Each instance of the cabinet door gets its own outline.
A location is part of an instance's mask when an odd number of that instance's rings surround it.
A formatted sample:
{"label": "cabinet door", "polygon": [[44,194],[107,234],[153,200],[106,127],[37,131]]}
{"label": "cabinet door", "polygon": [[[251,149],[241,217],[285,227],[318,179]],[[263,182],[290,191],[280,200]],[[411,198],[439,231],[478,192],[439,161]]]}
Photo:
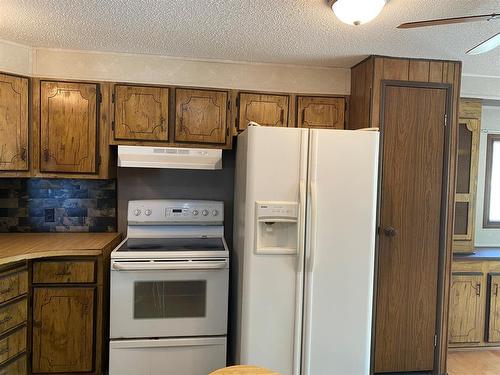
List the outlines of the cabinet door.
{"label": "cabinet door", "polygon": [[123,85],[117,85],[115,88],[115,126],[114,135],[115,139],[155,141],[168,141],[168,104],[169,92],[168,88],[131,86]]}
{"label": "cabinet door", "polygon": [[34,373],[73,372],[89,372],[93,370],[94,344],[94,310],[95,288],[91,287],[46,287],[34,287],[33,306],[33,350],[32,369]]}
{"label": "cabinet door", "polygon": [[484,317],[484,304],[482,296],[483,290],[483,273],[465,273],[453,273],[450,294],[449,340],[450,344],[463,343],[479,343],[482,337]]}
{"label": "cabinet door", "polygon": [[313,97],[307,97],[299,96],[297,100],[297,121],[298,127],[309,128],[343,129],[345,125],[345,98]]}
{"label": "cabinet door", "polygon": [[227,116],[228,96],[227,92],[219,91],[176,89],[175,142],[182,142],[221,144],[226,143],[227,129]]}
{"label": "cabinet door", "polygon": [[98,86],[94,84],[53,82],[44,81],[41,83],[40,124],[40,168],[42,172],[96,173],[97,135],[97,108]]}
{"label": "cabinet door", "polygon": [[494,343],[495,342],[500,342],[500,300],[499,296],[500,274],[489,274],[490,288],[490,296],[489,311],[488,334],[488,342]]}
{"label": "cabinet door", "polygon": [[474,248],[474,221],[476,197],[478,169],[479,141],[480,123],[478,119],[460,119],[458,126],[457,159],[457,175],[456,184],[455,207],[454,233],[453,238],[455,251],[472,251]]}
{"label": "cabinet door", "polygon": [[28,170],[28,79],[24,78],[0,74],[0,170],[13,171],[24,171]]}
{"label": "cabinet door", "polygon": [[252,121],[264,126],[286,127],[288,124],[288,106],[289,100],[287,95],[269,95],[245,93],[240,93],[239,98],[239,107],[238,130],[242,130],[246,129],[249,122]]}

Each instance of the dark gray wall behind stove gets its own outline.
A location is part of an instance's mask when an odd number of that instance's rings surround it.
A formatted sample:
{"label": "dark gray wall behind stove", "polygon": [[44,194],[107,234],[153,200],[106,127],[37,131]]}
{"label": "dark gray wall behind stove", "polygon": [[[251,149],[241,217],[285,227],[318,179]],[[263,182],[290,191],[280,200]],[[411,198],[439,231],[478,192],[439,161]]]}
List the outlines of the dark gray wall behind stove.
{"label": "dark gray wall behind stove", "polygon": [[224,201],[225,215],[224,219],[225,227],[225,235],[228,245],[232,248],[234,180],[235,160],[235,150],[223,151],[223,169],[214,171],[204,170],[160,169],[130,168],[118,168],[117,183],[118,205],[118,231],[125,234],[127,223],[127,205],[129,200],[144,199],[203,199]]}

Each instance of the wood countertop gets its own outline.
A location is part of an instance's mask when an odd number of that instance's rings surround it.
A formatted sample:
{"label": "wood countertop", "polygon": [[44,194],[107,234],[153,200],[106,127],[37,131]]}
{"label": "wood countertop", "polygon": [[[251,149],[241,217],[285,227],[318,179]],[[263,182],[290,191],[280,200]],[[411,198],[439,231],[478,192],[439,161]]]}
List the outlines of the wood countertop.
{"label": "wood countertop", "polygon": [[117,246],[121,238],[121,233],[2,233],[0,236],[0,265],[13,262],[44,257],[61,256],[87,256],[100,255],[104,250],[109,252]]}

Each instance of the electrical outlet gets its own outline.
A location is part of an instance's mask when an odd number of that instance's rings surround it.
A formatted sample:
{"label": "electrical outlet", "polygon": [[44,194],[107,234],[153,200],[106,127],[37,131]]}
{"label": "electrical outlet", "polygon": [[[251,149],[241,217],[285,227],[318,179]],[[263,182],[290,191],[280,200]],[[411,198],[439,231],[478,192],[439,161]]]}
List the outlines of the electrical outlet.
{"label": "electrical outlet", "polygon": [[55,222],[55,212],[54,208],[49,208],[51,209],[45,209],[44,212],[44,221],[47,222]]}

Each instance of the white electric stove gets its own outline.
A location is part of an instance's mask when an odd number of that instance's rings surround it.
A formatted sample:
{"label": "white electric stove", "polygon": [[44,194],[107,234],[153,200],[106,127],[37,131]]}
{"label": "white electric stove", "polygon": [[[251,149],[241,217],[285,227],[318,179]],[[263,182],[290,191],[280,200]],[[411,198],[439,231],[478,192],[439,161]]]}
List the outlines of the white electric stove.
{"label": "white electric stove", "polygon": [[226,365],[226,345],[228,298],[229,254],[224,235],[223,219],[224,215],[223,203],[214,201],[154,200],[129,201],[127,238],[111,253],[110,338],[110,375],[146,374],[151,375],[205,375]]}

